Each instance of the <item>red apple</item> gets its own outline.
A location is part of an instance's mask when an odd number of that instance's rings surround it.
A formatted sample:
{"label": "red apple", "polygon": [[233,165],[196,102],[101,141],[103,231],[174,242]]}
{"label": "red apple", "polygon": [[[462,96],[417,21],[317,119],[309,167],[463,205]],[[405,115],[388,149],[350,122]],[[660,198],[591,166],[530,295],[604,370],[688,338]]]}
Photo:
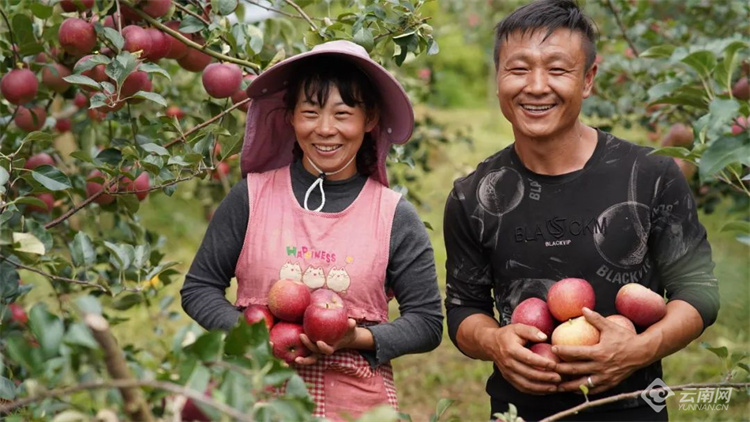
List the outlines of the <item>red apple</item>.
{"label": "red apple", "polygon": [[97,43],[97,39],[95,30],[92,24],[81,19],[75,18],[66,18],[59,28],[58,35],[58,40],[65,51],[76,57],[80,57],[89,53],[94,49]]}
{"label": "red apple", "polygon": [[538,298],[528,298],[521,302],[514,310],[511,317],[511,323],[514,324],[518,323],[532,326],[537,328],[549,337],[552,333],[555,323],[546,302]]}
{"label": "red apple", "polygon": [[303,323],[304,332],[313,342],[322,341],[330,345],[334,345],[344,337],[349,329],[348,316],[348,312],[343,300],[339,295],[332,291],[327,289],[321,288],[312,292],[310,304],[304,312]]}
{"label": "red apple", "polygon": [[4,97],[11,103],[17,105],[28,103],[34,99],[38,90],[38,82],[35,74],[30,69],[15,69],[4,75],[0,84],[0,91]]}
{"label": "red apple", "polygon": [[306,348],[300,339],[300,334],[303,334],[303,327],[299,324],[281,321],[276,323],[271,330],[269,334],[270,341],[273,345],[272,350],[273,355],[278,358],[290,363],[294,362],[295,358],[308,356],[312,353]]}
{"label": "red apple", "polygon": [[148,190],[150,186],[148,173],[144,172],[137,176],[134,183],[129,177],[124,177],[121,182],[120,191],[134,192],[139,201],[142,201],[148,196],[149,192]]}
{"label": "red apple", "polygon": [[[206,68],[212,60],[212,57],[198,50],[189,47],[186,54],[181,58],[177,60],[178,64],[184,69],[193,72],[199,72]],[[199,44],[203,45],[204,40],[197,38],[193,40]]]}
{"label": "red apple", "polygon": [[690,162],[679,158],[673,157],[673,160],[688,181],[691,179],[697,170],[696,166]]}
{"label": "red apple", "polygon": [[59,133],[63,133],[67,132],[71,130],[72,126],[71,120],[68,118],[60,118],[58,119],[57,119],[55,124],[55,128]]}
{"label": "red apple", "polygon": [[32,155],[25,163],[24,166],[25,169],[33,169],[41,165],[47,165],[54,166],[55,164],[54,160],[49,154],[45,153],[40,153]]}
{"label": "red apple", "polygon": [[141,10],[150,16],[154,18],[158,18],[163,16],[167,14],[171,6],[171,0],[149,0],[140,3]]}
{"label": "red apple", "polygon": [[663,318],[666,313],[666,305],[663,297],[657,293],[642,285],[637,283],[629,283],[621,287],[617,294],[615,301],[615,306],[618,312],[629,319],[638,326],[647,327]]}
{"label": "red apple", "polygon": [[743,116],[739,116],[736,120],[738,121],[732,125],[731,131],[732,135],[738,135],[748,129],[748,119]]}
{"label": "red apple", "polygon": [[[248,98],[246,90],[249,85],[257,76],[252,74],[248,74],[243,77],[243,81],[247,82],[247,84],[243,84],[239,90],[234,93],[231,97],[233,104],[236,104]],[[246,103],[241,106],[237,108],[246,113],[249,107],[249,103]]]}
{"label": "red apple", "polygon": [[30,212],[45,213],[49,213],[53,210],[54,206],[54,201],[55,203],[54,196],[50,193],[42,193],[33,196],[41,201],[46,205],[43,207],[35,205],[28,205],[27,210]]}
{"label": "red apple", "polygon": [[693,132],[691,127],[681,123],[677,123],[671,126],[666,136],[662,140],[662,146],[666,147],[670,146],[687,147],[691,146],[693,142]]}
{"label": "red apple", "polygon": [[135,71],[129,75],[124,81],[120,91],[121,97],[122,99],[129,97],[142,90],[150,92],[153,88],[152,82],[149,80],[148,73],[141,71]]}
{"label": "red apple", "polygon": [[[167,58],[176,59],[180,59],[186,55],[188,51],[188,46],[171,35],[165,34],[168,38],[170,42],[170,46],[168,54],[166,56]],[[175,31],[179,32],[180,22],[176,21],[171,21],[164,24],[169,28]],[[189,34],[185,34],[181,32],[179,33],[189,39],[193,38]]]}
{"label": "red apple", "polygon": [[599,342],[600,333],[597,328],[592,325],[582,316],[568,320],[561,324],[553,331],[551,339],[552,345],[570,345],[579,346],[594,345]]}
{"label": "red apple", "polygon": [[230,171],[230,165],[223,161],[218,163],[215,170],[214,170],[212,174],[212,178],[216,180],[220,180],[227,175]]}
{"label": "red apple", "polygon": [[272,328],[274,324],[275,320],[273,315],[268,308],[268,307],[260,305],[249,305],[243,312],[245,320],[249,324],[253,324],[263,320],[269,332]]}
{"label": "red apple", "polygon": [[88,10],[92,8],[94,4],[95,0],[61,0],[59,3],[64,12],[71,12]]}
{"label": "red apple", "polygon": [[552,285],[549,290],[547,296],[547,304],[553,317],[559,321],[563,321],[583,315],[583,307],[593,309],[595,304],[595,294],[593,288],[586,280],[578,278],[567,278],[559,281]]}
{"label": "red apple", "polygon": [[154,28],[146,28],[145,30],[151,39],[151,48],[144,57],[148,60],[155,62],[166,57],[170,50],[171,46],[171,40],[169,36],[158,29]]}
{"label": "red apple", "polygon": [[65,92],[69,88],[70,84],[62,78],[71,75],[71,71],[66,67],[58,63],[54,63],[51,65],[45,66],[42,71],[42,83],[49,88],[59,93]]}
{"label": "red apple", "polygon": [[8,305],[8,307],[11,313],[11,319],[19,324],[24,325],[28,322],[28,317],[25,311],[22,306],[17,303],[12,303]]}
{"label": "red apple", "polygon": [[81,108],[87,108],[89,104],[89,100],[88,98],[85,94],[78,92],[75,96],[73,102],[76,107]]}
{"label": "red apple", "polygon": [[[550,360],[556,363],[560,363],[561,361],[559,357],[552,351],[552,345],[548,343],[535,343],[528,349],[532,352]],[[541,367],[537,369],[542,369]]]}
{"label": "red apple", "polygon": [[[180,417],[182,421],[189,422],[209,422],[212,420],[208,418],[198,406],[193,399],[189,398],[188,397],[180,413]],[[206,389],[204,393],[205,396],[210,397],[213,388],[210,382],[209,385]]]}
{"label": "red apple", "polygon": [[125,41],[123,49],[130,52],[142,51],[141,57],[144,57],[148,55],[152,46],[152,42],[151,37],[145,29],[136,25],[128,25],[121,30]]}
{"label": "red apple", "polygon": [[47,115],[45,109],[41,107],[36,107],[28,108],[21,106],[19,106],[14,121],[17,127],[26,132],[31,132],[40,130],[44,125]]}
{"label": "red apple", "polygon": [[202,76],[202,80],[204,88],[211,97],[218,98],[227,98],[231,96],[240,89],[242,81],[242,71],[235,63],[214,63],[207,66],[204,70]]}
{"label": "red apple", "polygon": [[[90,197],[97,193],[103,189],[103,182],[104,178],[102,174],[99,170],[93,170],[87,178],[86,188],[87,196]],[[101,205],[105,205],[113,203],[115,200],[114,196],[104,193],[95,199],[94,202]]]}
{"label": "red apple", "polygon": [[735,98],[747,101],[750,100],[750,86],[748,82],[748,77],[743,77],[737,81],[737,82],[733,87],[732,94]]}
{"label": "red apple", "polygon": [[301,322],[305,311],[310,303],[311,299],[309,288],[303,283],[299,281],[282,279],[275,282],[269,291],[268,296],[268,306],[273,315],[283,321],[294,322]]}
{"label": "red apple", "polygon": [[622,315],[617,314],[613,314],[605,318],[631,331],[635,334],[637,334],[636,328],[632,322],[626,317]]}
{"label": "red apple", "polygon": [[175,117],[179,120],[185,117],[185,113],[180,107],[176,106],[168,106],[164,114],[168,117]]}

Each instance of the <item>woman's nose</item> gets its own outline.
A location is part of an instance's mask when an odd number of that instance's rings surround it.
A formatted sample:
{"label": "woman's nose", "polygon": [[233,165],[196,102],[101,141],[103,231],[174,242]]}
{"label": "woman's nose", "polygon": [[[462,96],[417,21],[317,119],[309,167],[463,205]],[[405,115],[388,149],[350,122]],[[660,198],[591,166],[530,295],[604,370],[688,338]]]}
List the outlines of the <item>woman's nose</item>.
{"label": "woman's nose", "polygon": [[335,123],[331,117],[325,116],[321,116],[316,127],[316,132],[321,136],[333,136],[336,132],[336,128]]}

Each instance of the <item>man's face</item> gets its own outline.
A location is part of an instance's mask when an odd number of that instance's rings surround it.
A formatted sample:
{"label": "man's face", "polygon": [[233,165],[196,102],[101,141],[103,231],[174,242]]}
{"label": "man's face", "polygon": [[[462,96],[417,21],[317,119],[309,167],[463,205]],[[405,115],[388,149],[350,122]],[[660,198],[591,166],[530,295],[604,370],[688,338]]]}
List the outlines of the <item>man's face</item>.
{"label": "man's face", "polygon": [[590,95],[596,70],[596,64],[586,71],[585,66],[585,52],[583,46],[583,35],[578,32],[565,29],[556,30],[545,40],[547,29],[541,29],[534,32],[523,34],[519,31],[510,35],[500,46],[497,77],[498,97],[503,114],[512,124],[516,139],[523,138],[534,140],[549,140],[573,136],[577,137],[576,126],[583,100]]}

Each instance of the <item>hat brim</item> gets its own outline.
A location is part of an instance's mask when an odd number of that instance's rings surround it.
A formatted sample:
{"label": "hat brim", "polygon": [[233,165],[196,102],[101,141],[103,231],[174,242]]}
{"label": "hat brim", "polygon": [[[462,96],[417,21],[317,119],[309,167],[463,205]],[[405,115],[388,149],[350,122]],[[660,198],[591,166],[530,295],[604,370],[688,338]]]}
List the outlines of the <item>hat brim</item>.
{"label": "hat brim", "polygon": [[378,90],[381,98],[385,104],[381,107],[379,124],[389,139],[390,143],[403,144],[410,139],[414,126],[414,114],[413,109],[406,93],[398,81],[383,67],[376,62],[368,58],[346,52],[323,50],[319,51],[313,50],[283,60],[265,71],[250,84],[246,91],[249,98],[254,99],[259,99],[287,89],[290,76],[297,66],[304,66],[304,60],[314,56],[330,55],[352,61],[371,79]]}

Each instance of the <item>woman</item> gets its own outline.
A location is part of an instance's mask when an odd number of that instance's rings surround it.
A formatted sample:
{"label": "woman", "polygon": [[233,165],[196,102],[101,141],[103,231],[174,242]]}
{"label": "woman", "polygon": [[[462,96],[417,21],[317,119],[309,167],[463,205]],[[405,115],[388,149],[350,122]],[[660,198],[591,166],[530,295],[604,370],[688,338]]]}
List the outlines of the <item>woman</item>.
{"label": "woman", "polygon": [[[400,84],[358,45],[345,41],[332,41],[278,63],[259,76],[247,89],[251,100],[242,155],[242,171],[246,178],[235,186],[217,209],[181,291],[183,309],[206,329],[230,329],[241,315],[240,309],[251,304],[266,304],[269,287],[279,278],[299,279],[312,288],[325,287],[337,291],[346,303],[352,323],[346,337],[337,344],[311,343],[303,334],[301,338],[314,355],[296,360],[293,366],[305,380],[316,403],[315,416],[338,420],[346,416],[355,416],[375,406],[387,403],[398,409],[390,360],[403,354],[426,352],[438,346],[442,337],[442,313],[432,249],[424,226],[412,205],[388,187],[385,163],[391,144],[408,142],[414,124],[412,107]],[[224,296],[233,275],[238,279],[237,302],[233,306]],[[401,316],[389,323],[387,302],[392,294],[399,303]]]}

